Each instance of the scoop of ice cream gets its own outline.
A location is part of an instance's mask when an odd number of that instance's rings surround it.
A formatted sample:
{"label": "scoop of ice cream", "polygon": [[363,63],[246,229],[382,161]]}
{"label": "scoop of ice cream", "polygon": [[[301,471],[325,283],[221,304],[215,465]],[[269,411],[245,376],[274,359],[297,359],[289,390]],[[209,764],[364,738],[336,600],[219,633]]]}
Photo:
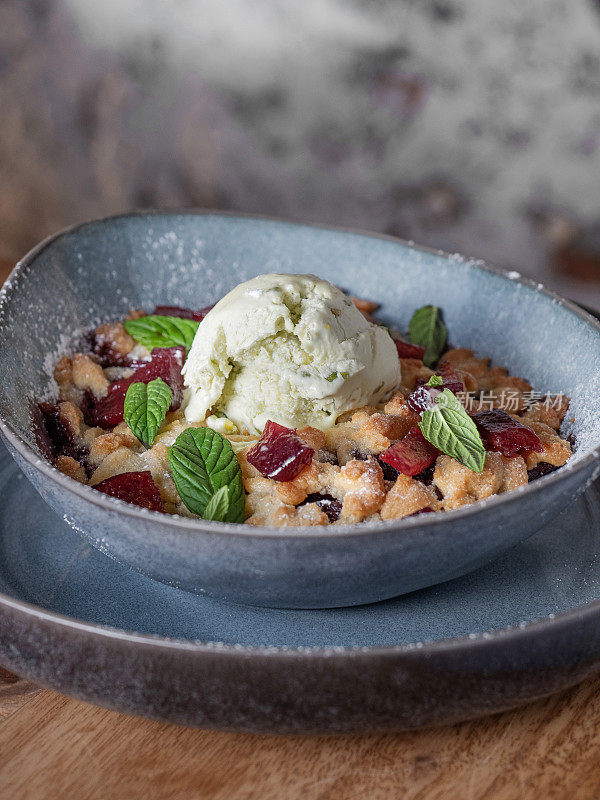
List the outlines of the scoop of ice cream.
{"label": "scoop of ice cream", "polygon": [[189,422],[204,421],[209,411],[216,416],[224,415],[241,429],[246,428],[253,433],[261,432],[268,419],[291,428],[309,425],[323,429],[331,427],[344,412],[368,403],[383,400],[400,381],[400,366],[395,345],[386,329],[368,322],[342,290],[312,275],[267,274],[242,283],[220,300],[201,322],[183,370],[188,397],[185,412]]}

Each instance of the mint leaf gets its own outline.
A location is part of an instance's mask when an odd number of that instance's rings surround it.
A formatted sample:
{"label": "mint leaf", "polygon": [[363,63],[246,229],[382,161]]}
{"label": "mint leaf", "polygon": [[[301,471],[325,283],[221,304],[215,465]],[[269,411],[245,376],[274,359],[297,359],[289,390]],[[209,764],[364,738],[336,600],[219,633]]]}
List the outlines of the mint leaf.
{"label": "mint leaf", "polygon": [[486,451],[475,424],[461,403],[449,389],[445,389],[434,399],[434,408],[423,411],[422,418],[419,427],[425,438],[442,452],[457,459],[460,463],[478,473],[482,472],[485,463]]}
{"label": "mint leaf", "polygon": [[426,305],[415,311],[409,324],[409,330],[411,343],[425,347],[425,354],[423,361],[425,365],[432,367],[444,350],[447,338],[447,330],[442,320],[440,309],[436,306]]}
{"label": "mint leaf", "polygon": [[206,513],[214,513],[215,507],[221,508],[221,500],[215,500],[213,506],[208,505],[221,488],[226,488],[229,506],[221,520],[229,522],[244,522],[245,496],[240,465],[231,445],[225,437],[209,428],[202,428],[190,428],[182,432],[168,451],[171,472],[178,492],[184,505],[193,513],[204,518]]}
{"label": "mint leaf", "polygon": [[425,385],[430,387],[434,387],[438,386],[443,385],[443,378],[440,376],[435,374],[431,376],[429,380]]}
{"label": "mint leaf", "polygon": [[198,321],[177,317],[157,315],[151,315],[132,320],[128,320],[124,323],[126,331],[138,342],[150,350],[156,347],[164,348],[168,347],[181,346],[185,347],[188,353],[199,325]]}
{"label": "mint leaf", "polygon": [[172,402],[172,390],[160,377],[146,384],[139,382],[132,383],[127,390],[124,403],[124,419],[134,435],[146,448],[151,447],[158,431]]}
{"label": "mint leaf", "polygon": [[228,486],[222,486],[212,497],[206,507],[204,513],[203,518],[209,520],[224,521],[229,510],[229,504]]}

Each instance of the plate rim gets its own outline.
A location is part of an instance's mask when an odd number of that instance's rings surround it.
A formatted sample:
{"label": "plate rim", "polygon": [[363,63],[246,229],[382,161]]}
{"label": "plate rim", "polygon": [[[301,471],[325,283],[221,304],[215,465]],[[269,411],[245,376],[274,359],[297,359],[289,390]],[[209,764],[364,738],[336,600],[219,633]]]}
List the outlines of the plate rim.
{"label": "plate rim", "polygon": [[[4,610],[15,612],[25,618],[65,630],[70,634],[79,633],[95,639],[121,642],[126,646],[154,649],[158,651],[183,652],[195,655],[217,655],[236,660],[245,660],[250,657],[274,660],[345,660],[349,658],[400,658],[415,655],[424,656],[447,653],[462,654],[502,645],[509,646],[516,643],[536,638],[551,629],[554,634],[600,616],[600,598],[558,613],[536,618],[513,625],[452,637],[386,645],[305,645],[299,646],[230,644],[216,640],[199,640],[137,632],[108,625],[99,624],[51,611],[28,601],[20,600],[4,592],[0,592],[0,616]],[[244,608],[241,604],[231,603],[232,606]],[[18,471],[18,466],[12,462],[11,466]],[[333,613],[337,609],[327,609]]]}
{"label": "plate rim", "polygon": [[[562,612],[511,626],[453,637],[392,645],[339,646],[303,646],[230,644],[217,641],[190,640],[153,634],[146,634],[105,625],[96,624],[47,610],[34,604],[16,599],[4,593],[0,593],[0,611],[4,608],[17,612],[28,618],[58,626],[71,632],[79,632],[95,638],[116,640],[128,645],[155,648],[159,650],[183,651],[200,655],[220,655],[245,660],[248,656],[263,657],[271,660],[292,659],[312,660],[316,658],[337,659],[360,656],[375,657],[405,656],[416,653],[424,656],[442,653],[478,650],[498,644],[509,644],[532,637],[536,637],[550,628],[558,629],[569,628],[576,622],[581,623],[600,614],[600,599]],[[333,612],[337,609],[327,609]]]}
{"label": "plate rim", "polygon": [[[359,537],[371,534],[388,534],[413,527],[425,530],[444,524],[434,515],[423,515],[365,525],[349,524],[336,526],[335,531],[316,532],[310,528],[297,528],[294,533],[270,526],[246,526],[220,522],[191,519],[177,515],[168,515],[131,505],[98,492],[69,478],[36,454],[0,413],[0,432],[25,461],[34,469],[41,472],[62,490],[66,490],[103,509],[139,519],[157,521],[171,530],[210,532],[238,537],[271,538],[285,539]],[[55,241],[88,226],[99,226],[119,220],[176,216],[221,217],[240,220],[269,222],[301,228],[349,234],[385,241],[414,250],[468,264],[473,268],[496,275],[513,283],[518,283],[538,294],[544,295],[592,327],[600,334],[600,321],[575,303],[559,295],[542,284],[518,273],[491,265],[483,260],[450,253],[443,250],[416,244],[411,240],[356,228],[315,223],[304,223],[268,215],[248,214],[202,208],[198,209],[158,209],[136,210],[83,221],[64,228],[45,238],[18,261],[0,289],[0,317],[17,281],[25,275],[35,258]],[[532,495],[596,464],[596,469],[600,469],[600,442],[592,450],[576,462],[569,464],[533,483],[529,483],[503,495],[495,495],[464,507],[452,510],[453,519],[474,516],[485,512],[499,504],[506,505],[517,501],[523,494]]]}

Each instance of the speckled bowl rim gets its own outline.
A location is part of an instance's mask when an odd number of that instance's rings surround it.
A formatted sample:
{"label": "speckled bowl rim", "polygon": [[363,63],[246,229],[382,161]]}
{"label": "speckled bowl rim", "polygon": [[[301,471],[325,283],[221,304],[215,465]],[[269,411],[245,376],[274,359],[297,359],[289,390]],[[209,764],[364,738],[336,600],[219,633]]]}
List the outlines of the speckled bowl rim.
{"label": "speckled bowl rim", "polygon": [[[414,527],[425,529],[445,523],[445,519],[438,519],[438,515],[422,515],[396,520],[336,525],[333,530],[314,531],[314,527],[299,527],[291,529],[269,526],[257,526],[197,520],[176,515],[169,515],[137,507],[96,491],[66,476],[39,456],[13,429],[0,413],[0,430],[11,445],[26,462],[62,488],[103,509],[115,511],[122,515],[159,523],[164,529],[193,531],[213,531],[243,537],[293,539],[304,538],[315,539],[364,536]],[[275,217],[200,209],[156,209],[135,211],[87,221],[70,226],[46,238],[31,250],[17,263],[0,290],[0,320],[4,308],[39,255],[56,241],[85,227],[108,225],[117,220],[176,216],[214,216],[272,222],[285,225],[347,233],[403,245],[407,248],[450,259],[457,256],[438,249],[415,245],[412,241],[347,227],[293,222]],[[573,464],[568,463],[560,469],[541,479],[502,495],[496,495],[450,512],[453,520],[477,515],[490,508],[516,502],[524,493],[531,494],[544,491],[573,473],[583,471],[591,464],[600,460],[600,444]],[[600,322],[574,303],[562,297],[533,280],[490,265],[478,259],[464,259],[468,267],[497,275],[512,283],[518,283],[549,298],[592,327],[600,334]]]}
{"label": "speckled bowl rim", "polygon": [[[244,660],[249,656],[281,660],[345,659],[349,657],[395,657],[416,654],[429,655],[453,652],[464,652],[499,645],[506,645],[536,637],[552,627],[555,633],[570,629],[572,625],[600,617],[600,599],[576,607],[563,612],[509,626],[452,637],[388,645],[342,645],[318,646],[256,645],[230,644],[214,640],[196,640],[130,631],[112,626],[91,623],[69,616],[52,612],[28,602],[19,600],[0,592],[0,612],[4,607],[29,618],[60,627],[68,631],[79,632],[99,640],[107,639],[121,641],[124,645],[176,652],[186,651],[200,655],[221,655],[228,658]],[[335,613],[336,609],[329,609],[330,613]]]}

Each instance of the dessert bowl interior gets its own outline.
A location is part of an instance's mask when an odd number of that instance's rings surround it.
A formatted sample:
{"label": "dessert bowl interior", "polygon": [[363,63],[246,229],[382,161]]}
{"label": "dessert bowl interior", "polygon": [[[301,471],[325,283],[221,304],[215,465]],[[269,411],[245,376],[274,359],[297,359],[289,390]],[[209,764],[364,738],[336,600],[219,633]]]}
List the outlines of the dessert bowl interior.
{"label": "dessert bowl interior", "polygon": [[[19,263],[3,290],[0,305],[0,428],[19,465],[54,509],[101,550],[156,578],[195,592],[205,591],[242,602],[291,607],[324,607],[377,601],[466,573],[527,537],[559,512],[597,475],[600,438],[600,326],[589,315],[514,273],[504,273],[463,258],[416,248],[395,239],[269,220],[210,213],[137,213],[84,224],[58,234],[40,245]],[[562,433],[574,435],[578,447],[565,468],[528,486],[452,512],[371,525],[308,529],[266,529],[169,517],[120,503],[64,476],[39,457],[31,425],[29,401],[53,396],[52,367],[73,341],[102,322],[123,318],[132,307],[150,309],[159,303],[197,307],[213,303],[240,282],[266,272],[312,272],[356,294],[381,303],[380,320],[404,330],[414,309],[430,302],[442,307],[452,345],[469,347],[530,381],[536,391],[567,394],[572,401]]]}

